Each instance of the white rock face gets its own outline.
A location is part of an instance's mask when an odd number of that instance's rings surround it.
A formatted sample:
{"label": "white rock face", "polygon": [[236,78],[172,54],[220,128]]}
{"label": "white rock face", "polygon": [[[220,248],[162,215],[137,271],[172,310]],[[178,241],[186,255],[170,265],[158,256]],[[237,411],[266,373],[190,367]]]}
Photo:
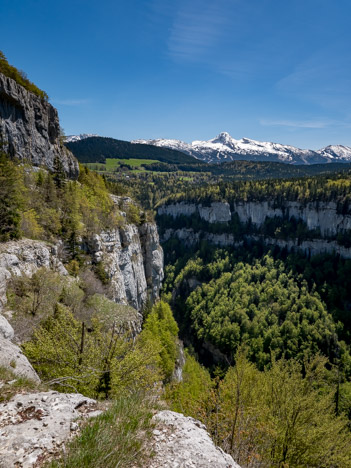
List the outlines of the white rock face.
{"label": "white rock face", "polygon": [[113,300],[122,304],[128,304],[138,310],[142,309],[148,299],[148,290],[152,300],[158,298],[163,278],[163,251],[160,245],[156,225],[151,223],[146,223],[139,228],[135,225],[129,223],[121,228],[105,232],[95,236],[90,243],[89,248],[96,262],[102,262],[111,284]]}
{"label": "white rock face", "polygon": [[213,202],[210,207],[204,206],[199,205],[198,210],[201,218],[210,223],[221,222],[227,222],[231,220],[231,212],[229,203],[225,202]]}
{"label": "white rock face", "polygon": [[150,292],[152,301],[158,299],[164,276],[163,263],[164,265],[164,257],[163,250],[160,244],[159,237],[156,224],[151,223],[144,223],[139,229],[140,237],[143,251],[145,274],[148,289]]}
{"label": "white rock face", "polygon": [[158,428],[154,430],[153,437],[153,449],[155,452],[155,457],[151,459],[148,468],[241,468],[234,461],[231,456],[225,453],[221,449],[216,447],[208,434],[204,425],[195,419],[170,411],[162,411],[153,416]]}
{"label": "white rock face", "polygon": [[28,360],[19,347],[10,340],[0,336],[0,366],[4,367],[10,370],[15,374],[21,377],[24,377],[35,381],[40,383],[40,380],[37,374]]}
{"label": "white rock face", "polygon": [[31,379],[35,381],[41,381],[31,365],[18,346],[11,341],[14,337],[13,329],[1,312],[7,301],[6,290],[8,282],[12,275],[20,276],[23,275],[33,275],[40,267],[50,268],[57,271],[63,275],[67,275],[68,273],[56,255],[56,248],[44,242],[25,239],[19,241],[13,241],[0,244],[0,365],[10,369],[14,374]]}
{"label": "white rock face", "polygon": [[48,454],[54,452],[74,435],[79,427],[75,420],[79,418],[96,415],[100,413],[96,411],[96,402],[79,394],[65,394],[52,391],[32,394],[18,394],[10,401],[0,405],[0,468],[20,467],[27,468],[39,465],[35,464]]}
{"label": "white rock face", "polygon": [[147,298],[147,287],[145,275],[142,251],[138,230],[135,225],[127,225],[122,228],[102,233],[94,237],[93,253],[96,261],[101,261],[110,280],[113,300],[122,304],[129,304],[138,310],[141,309]]}
{"label": "white rock face", "polygon": [[223,222],[227,222],[231,220],[231,212],[229,203],[225,202],[212,202],[210,206],[204,206],[201,204],[197,205],[192,203],[181,202],[173,204],[165,205],[158,208],[158,215],[167,215],[171,216],[175,218],[182,215],[186,216],[190,216],[196,213],[200,215],[201,219],[210,223]]}
{"label": "white rock face", "polygon": [[195,213],[199,213],[200,217],[205,221],[210,223],[230,221],[232,215],[236,213],[243,224],[251,221],[253,225],[260,227],[264,222],[266,218],[281,217],[294,218],[303,220],[310,230],[319,229],[323,237],[332,236],[344,231],[351,230],[351,215],[338,213],[336,202],[310,202],[305,205],[298,202],[293,202],[287,201],[279,208],[274,206],[274,202],[266,201],[252,201],[248,202],[238,201],[233,204],[232,211],[228,202],[214,202],[208,207],[183,202],[160,206],[157,213],[160,215],[166,214],[175,218],[181,215],[190,216]]}
{"label": "white rock face", "polygon": [[[303,205],[297,202],[292,202],[286,201],[283,208],[288,219],[293,217],[304,221],[309,229],[320,229],[321,236],[333,236],[340,232],[351,229],[351,216],[348,214],[341,214],[337,212],[337,205],[333,202],[313,202]],[[237,213],[241,222],[247,223],[250,219],[252,223],[258,227],[264,223],[266,217],[283,216],[283,210],[280,208],[275,208],[272,203],[267,201],[259,202],[240,202],[234,203],[233,212]]]}
{"label": "white rock face", "polygon": [[25,275],[33,275],[39,268],[43,267],[54,270],[63,275],[68,275],[67,271],[57,256],[55,247],[42,241],[36,241],[28,239],[24,239],[19,241],[12,241],[0,244],[0,311],[7,302],[6,295],[6,289],[8,280],[14,275],[18,276]]}
{"label": "white rock face", "polygon": [[197,204],[192,203],[181,202],[167,205],[163,205],[158,208],[158,214],[161,215],[169,215],[175,218],[180,215],[189,216],[197,212],[198,208]]}
{"label": "white rock face", "polygon": [[13,328],[4,316],[0,315],[0,338],[3,338],[8,340],[12,340],[14,337],[14,330]]}
{"label": "white rock face", "polygon": [[[282,207],[276,207],[273,202],[268,201],[254,202],[256,201],[247,202],[239,201],[234,203],[231,210],[229,204],[225,202],[212,203],[210,207],[183,202],[161,206],[158,210],[159,215],[166,214],[175,218],[181,215],[188,216],[198,212],[201,218],[210,223],[228,221],[233,214],[237,214],[241,223],[251,222],[256,228],[262,226],[266,218],[280,217],[293,218],[304,221],[309,230],[319,230],[321,238],[299,242],[295,239],[286,240],[247,235],[246,240],[260,240],[270,244],[297,250],[313,255],[327,253],[336,253],[345,258],[351,258],[351,249],[338,244],[335,240],[330,240],[331,237],[344,232],[351,231],[351,215],[338,213],[336,202],[312,202],[305,205],[298,202],[286,201]],[[243,241],[237,240],[229,233],[215,234],[202,231],[195,231],[191,228],[180,228],[178,229],[166,229],[161,240],[166,241],[172,237],[176,237],[187,245],[192,245],[203,239],[220,246],[232,246],[239,247]]]}

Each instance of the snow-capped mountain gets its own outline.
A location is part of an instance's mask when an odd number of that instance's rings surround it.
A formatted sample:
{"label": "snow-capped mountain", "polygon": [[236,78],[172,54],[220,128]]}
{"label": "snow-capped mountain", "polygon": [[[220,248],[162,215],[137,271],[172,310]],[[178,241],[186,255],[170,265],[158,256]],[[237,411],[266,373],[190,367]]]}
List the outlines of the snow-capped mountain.
{"label": "snow-capped mountain", "polygon": [[262,142],[245,138],[238,140],[234,139],[226,132],[222,132],[216,138],[206,141],[194,141],[190,144],[177,140],[162,139],[150,140],[135,140],[131,143],[140,143],[170,148],[183,152],[201,160],[211,163],[217,163],[236,160],[272,161],[281,162],[292,164],[310,164],[334,162],[351,162],[351,148],[346,146],[337,145],[324,147],[320,150],[312,150],[300,149],[292,146],[269,142]]}
{"label": "snow-capped mountain", "polygon": [[82,134],[78,135],[72,135],[66,136],[65,141],[66,143],[78,141],[91,137],[96,137],[99,135],[95,134]]}

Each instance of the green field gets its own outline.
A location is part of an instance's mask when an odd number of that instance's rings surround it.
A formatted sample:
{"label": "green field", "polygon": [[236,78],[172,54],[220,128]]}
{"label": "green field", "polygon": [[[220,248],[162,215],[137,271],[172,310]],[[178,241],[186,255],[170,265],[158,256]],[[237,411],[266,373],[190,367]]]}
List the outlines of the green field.
{"label": "green field", "polygon": [[160,161],[149,159],[125,159],[107,158],[105,164],[101,163],[89,163],[85,164],[89,169],[98,171],[99,172],[113,172],[121,166],[125,164],[131,167],[133,171],[137,171],[141,172],[146,170],[141,166],[150,164],[159,162]]}

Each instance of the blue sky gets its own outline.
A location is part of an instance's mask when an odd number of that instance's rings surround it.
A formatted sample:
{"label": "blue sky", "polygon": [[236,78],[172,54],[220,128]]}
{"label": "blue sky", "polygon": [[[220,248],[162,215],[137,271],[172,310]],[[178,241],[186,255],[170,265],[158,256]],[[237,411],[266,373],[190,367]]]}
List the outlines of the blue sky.
{"label": "blue sky", "polygon": [[128,140],[138,138],[174,138],[188,141],[211,138],[225,130],[236,138],[245,137],[316,149],[329,144],[343,144],[351,146],[351,2],[347,0],[173,0],[85,1],[19,0],[0,0],[1,48],[11,63],[26,72],[31,80],[47,92],[53,105],[58,108],[62,126],[67,134],[92,133]]}

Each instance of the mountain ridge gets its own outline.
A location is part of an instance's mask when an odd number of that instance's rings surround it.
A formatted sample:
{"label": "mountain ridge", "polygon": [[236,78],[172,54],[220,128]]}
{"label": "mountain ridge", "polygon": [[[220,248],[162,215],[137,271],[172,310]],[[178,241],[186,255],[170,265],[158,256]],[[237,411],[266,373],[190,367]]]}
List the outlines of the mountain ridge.
{"label": "mountain ridge", "polygon": [[336,162],[341,162],[346,163],[351,161],[351,148],[343,145],[330,145],[318,150],[301,149],[293,146],[270,142],[263,142],[246,138],[235,140],[228,132],[222,132],[214,138],[207,141],[195,140],[191,143],[186,143],[180,140],[168,139],[140,140],[133,140],[131,143],[152,145],[177,150],[201,160],[210,163],[219,163],[227,161],[243,160],[260,161],[270,161],[283,162],[289,164],[312,164]]}

